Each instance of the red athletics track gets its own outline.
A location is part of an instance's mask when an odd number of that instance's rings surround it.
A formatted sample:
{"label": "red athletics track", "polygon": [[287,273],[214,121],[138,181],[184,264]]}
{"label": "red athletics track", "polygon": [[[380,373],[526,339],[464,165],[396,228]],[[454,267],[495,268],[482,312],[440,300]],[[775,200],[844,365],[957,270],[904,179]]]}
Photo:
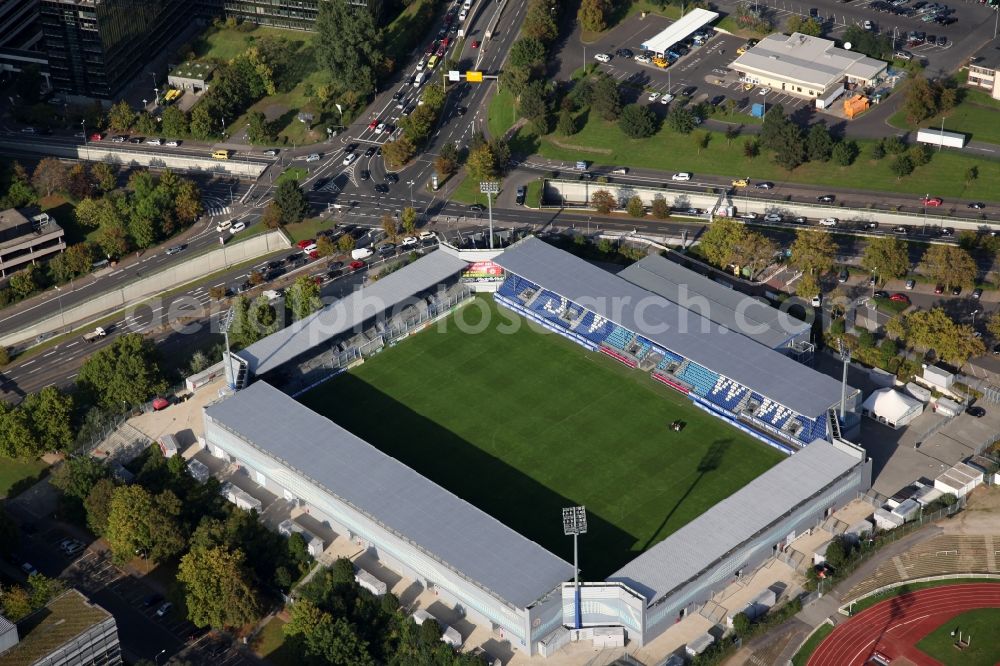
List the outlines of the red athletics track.
{"label": "red athletics track", "polygon": [[810,657],[807,666],[862,666],[877,653],[884,657],[890,662],[897,659],[904,663],[908,660],[918,666],[943,666],[936,660],[918,650],[915,646],[920,639],[953,617],[966,611],[982,608],[1000,608],[1000,584],[959,584],[925,589],[888,599],[862,612],[838,626]]}

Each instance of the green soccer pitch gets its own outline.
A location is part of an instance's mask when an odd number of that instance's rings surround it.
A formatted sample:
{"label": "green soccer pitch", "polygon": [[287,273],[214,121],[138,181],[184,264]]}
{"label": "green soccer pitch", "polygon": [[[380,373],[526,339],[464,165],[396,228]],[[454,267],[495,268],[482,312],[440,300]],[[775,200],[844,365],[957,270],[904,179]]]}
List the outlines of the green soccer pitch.
{"label": "green soccer pitch", "polygon": [[[532,325],[482,297],[444,320],[302,396],[302,402],[556,554],[572,561],[572,541],[562,533],[561,508],[578,504],[587,505],[589,532],[580,538],[580,568],[588,579],[602,579],[783,459],[784,455],[692,405],[689,400],[636,371]],[[677,418],[687,424],[680,433],[668,427]]]}

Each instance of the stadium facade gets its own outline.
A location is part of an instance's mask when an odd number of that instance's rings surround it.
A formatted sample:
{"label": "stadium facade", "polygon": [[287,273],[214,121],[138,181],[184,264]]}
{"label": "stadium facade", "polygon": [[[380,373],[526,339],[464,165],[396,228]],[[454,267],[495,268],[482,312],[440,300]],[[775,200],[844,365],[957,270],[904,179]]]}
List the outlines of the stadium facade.
{"label": "stadium facade", "polygon": [[[462,279],[468,265],[456,250],[440,249],[232,356],[232,381],[239,391],[205,408],[205,441],[211,454],[238,464],[256,484],[307,507],[311,515],[375,553],[388,567],[419,581],[524,652],[548,654],[567,638],[575,609],[565,583],[573,576],[573,566],[290,397],[455,311],[477,291],[490,291],[501,305],[596,352],[603,353],[686,395],[695,405],[789,454],[788,458],[630,562],[607,580],[586,583],[581,610],[585,626],[624,626],[630,640],[644,644],[710,600],[713,593],[782,552],[797,535],[819,526],[832,512],[869,488],[871,468],[861,449],[842,439],[836,409],[841,399],[840,383],[797,361],[808,348],[808,327],[753,299],[742,297],[660,257],[649,257],[614,275],[534,238],[526,238],[492,259],[505,270],[500,282],[480,283]],[[847,387],[847,421],[858,420],[859,391]]]}

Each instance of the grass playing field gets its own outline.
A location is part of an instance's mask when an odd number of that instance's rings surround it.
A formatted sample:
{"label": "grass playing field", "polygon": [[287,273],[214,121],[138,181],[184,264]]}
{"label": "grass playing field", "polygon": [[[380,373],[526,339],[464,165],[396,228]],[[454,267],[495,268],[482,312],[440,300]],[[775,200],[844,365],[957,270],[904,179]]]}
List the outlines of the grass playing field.
{"label": "grass playing field", "polygon": [[[997,628],[1000,623],[1000,608],[985,608],[969,611],[957,616],[923,638],[917,645],[919,649],[942,663],[957,666],[993,666],[1000,663],[1000,643],[997,639]],[[959,651],[954,645],[959,635],[951,636],[952,630],[960,630],[964,640],[971,636],[971,645]]]}
{"label": "grass playing field", "polygon": [[[608,358],[534,327],[507,311],[497,309],[492,299],[482,297],[446,320],[304,395],[301,401],[550,550],[572,560],[572,543],[562,532],[561,508],[580,503],[588,508],[589,532],[580,539],[580,567],[589,579],[603,578],[778,462],[785,456],[692,406],[687,399]],[[677,418],[687,423],[679,434],[668,427]]]}

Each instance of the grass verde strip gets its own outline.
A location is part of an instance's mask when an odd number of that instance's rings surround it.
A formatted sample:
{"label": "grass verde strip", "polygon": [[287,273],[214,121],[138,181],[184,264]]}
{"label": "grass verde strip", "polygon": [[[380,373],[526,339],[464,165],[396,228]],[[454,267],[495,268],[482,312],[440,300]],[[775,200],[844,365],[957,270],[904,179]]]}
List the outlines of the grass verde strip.
{"label": "grass verde strip", "polygon": [[[876,161],[869,158],[873,141],[858,140],[860,155],[852,166],[840,167],[830,162],[809,162],[790,172],[773,163],[766,151],[754,159],[745,157],[743,151],[744,136],[728,145],[723,133],[709,131],[711,139],[707,148],[698,152],[692,136],[673,132],[664,125],[654,136],[647,139],[630,139],[623,134],[616,123],[603,121],[588,113],[588,120],[578,133],[568,137],[549,135],[541,139],[537,152],[543,157],[570,163],[585,159],[604,165],[621,165],[670,171],[684,171],[733,177],[749,177],[754,180],[772,180],[868,190],[911,193],[916,197],[929,193],[946,198],[957,197],[965,199],[1000,200],[995,183],[1000,181],[1000,161],[951,151],[936,151],[927,165],[919,167],[910,175],[899,179],[890,172],[891,156]],[[979,178],[969,184],[965,180],[966,171],[973,166],[979,169]]]}
{"label": "grass verde strip", "polygon": [[[560,530],[558,515],[567,502],[587,505],[590,518],[587,554],[582,566],[589,577],[601,578],[696,517],[786,457],[692,405],[690,400],[655,383],[649,376],[534,327],[482,298],[438,324],[305,394],[301,401],[554,553],[569,558],[571,546]],[[668,428],[675,418],[688,424],[680,433]]]}

